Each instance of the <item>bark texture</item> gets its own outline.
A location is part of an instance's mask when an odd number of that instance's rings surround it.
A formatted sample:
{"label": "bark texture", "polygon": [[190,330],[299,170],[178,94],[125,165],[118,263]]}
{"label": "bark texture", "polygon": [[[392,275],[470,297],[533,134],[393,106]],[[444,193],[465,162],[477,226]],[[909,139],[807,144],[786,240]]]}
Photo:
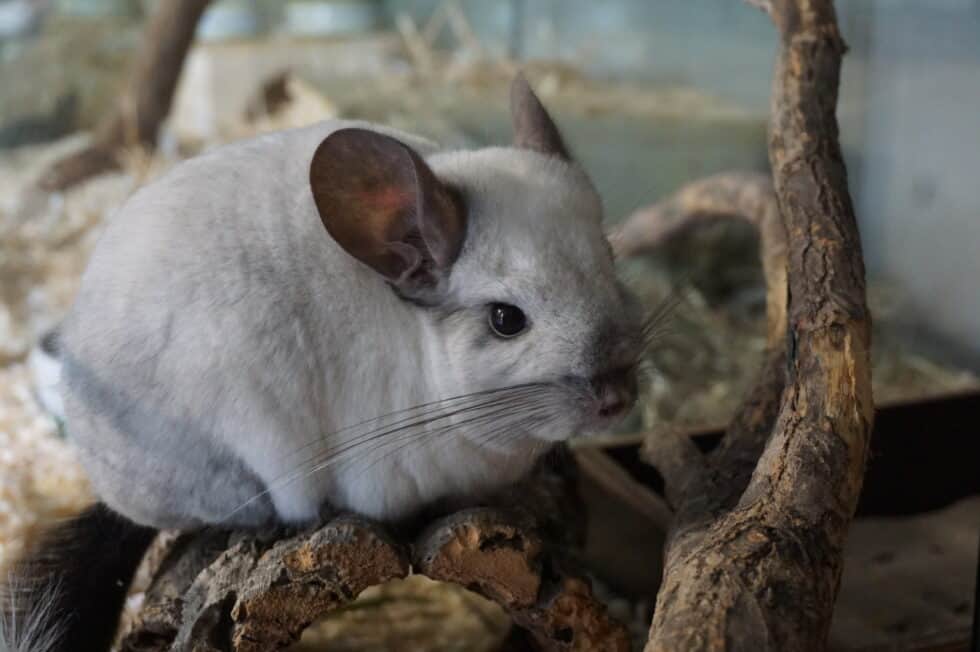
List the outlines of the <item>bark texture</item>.
{"label": "bark texture", "polygon": [[870,333],[860,243],[839,143],[835,113],[841,60],[844,50],[831,0],[753,1],[770,13],[782,36],[774,80],[769,146],[778,205],[786,226],[786,284],[780,287],[776,270],[767,270],[768,291],[786,291],[786,301],[770,296],[770,353],[758,381],[730,426],[722,445],[705,458],[683,439],[647,442],[646,455],[664,474],[676,513],[665,553],[665,568],[646,651],[686,650],[804,651],[825,649],[833,605],[840,580],[843,544],[860,493],[873,417],[869,357]]}
{"label": "bark texture", "polygon": [[130,77],[115,109],[100,126],[91,145],[58,161],[39,178],[38,184],[42,189],[50,191],[63,191],[94,176],[120,167],[119,154],[123,148],[139,146],[150,150],[155,149],[159,127],[168,115],[187,53],[191,46],[198,23],[210,0],[168,0],[157,4],[156,11],[147,24],[142,41],[143,45],[134,62]]}
{"label": "bark texture", "polygon": [[254,652],[281,649],[298,640],[303,630],[315,620],[350,601],[369,586],[417,572],[436,580],[458,583],[500,604],[526,632],[533,649],[629,651],[628,631],[609,617],[604,606],[594,596],[587,580],[570,567],[563,551],[580,539],[581,528],[558,526],[582,521],[580,506],[574,492],[569,455],[548,459],[528,481],[492,502],[521,505],[514,509],[486,507],[460,511],[434,521],[417,536],[396,539],[374,522],[344,514],[317,528],[287,536],[280,532],[263,535],[209,531],[181,536],[173,542],[157,568],[139,617],[120,645],[124,652],[198,651],[203,652]]}

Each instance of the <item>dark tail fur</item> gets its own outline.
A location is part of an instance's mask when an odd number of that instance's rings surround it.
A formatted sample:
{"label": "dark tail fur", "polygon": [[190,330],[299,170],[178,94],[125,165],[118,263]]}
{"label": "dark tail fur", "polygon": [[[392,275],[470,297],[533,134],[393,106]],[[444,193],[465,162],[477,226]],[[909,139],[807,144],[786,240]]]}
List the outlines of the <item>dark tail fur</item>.
{"label": "dark tail fur", "polygon": [[15,566],[6,594],[0,620],[0,652],[106,652],[112,644],[128,588],[143,556],[156,534],[156,530],[136,525],[98,503],[73,520],[64,523],[47,533],[35,552]]}

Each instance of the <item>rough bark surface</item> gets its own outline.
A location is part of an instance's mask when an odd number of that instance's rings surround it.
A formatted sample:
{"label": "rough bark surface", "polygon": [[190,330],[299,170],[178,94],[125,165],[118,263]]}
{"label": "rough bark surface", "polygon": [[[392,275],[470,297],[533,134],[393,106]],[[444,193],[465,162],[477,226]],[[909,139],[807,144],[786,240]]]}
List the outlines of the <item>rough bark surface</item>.
{"label": "rough bark surface", "polygon": [[[841,571],[842,548],[861,488],[873,415],[869,357],[870,333],[860,243],[840,149],[835,115],[841,58],[845,50],[831,0],[752,1],[770,13],[783,36],[774,81],[769,146],[778,204],[786,227],[788,262],[785,324],[770,324],[770,353],[760,379],[730,427],[721,447],[704,458],[687,441],[649,442],[646,455],[664,471],[677,512],[665,553],[665,570],[646,649],[650,652],[681,650],[824,650]],[[778,300],[770,302],[770,320],[775,316]]]}
{"label": "rough bark surface", "polygon": [[42,189],[50,191],[63,191],[94,176],[120,167],[119,153],[125,147],[139,146],[151,150],[155,148],[159,127],[167,117],[187,53],[192,43],[198,22],[211,0],[170,0],[160,3],[148,23],[142,40],[143,46],[135,59],[129,80],[114,111],[99,128],[91,145],[58,161],[39,178],[38,184]]}
{"label": "rough bark surface", "polygon": [[568,455],[548,459],[527,482],[491,502],[521,506],[513,509],[486,507],[460,511],[433,522],[416,537],[398,541],[374,522],[344,514],[317,528],[289,536],[279,531],[263,536],[210,530],[177,538],[159,565],[136,623],[121,641],[123,652],[199,651],[204,652],[254,652],[281,649],[298,640],[303,630],[315,620],[351,600],[369,586],[417,572],[436,580],[458,583],[500,604],[527,633],[534,648],[545,650],[629,650],[629,636],[624,627],[612,620],[584,577],[571,570],[563,552],[581,539],[580,528],[557,526],[582,520]]}

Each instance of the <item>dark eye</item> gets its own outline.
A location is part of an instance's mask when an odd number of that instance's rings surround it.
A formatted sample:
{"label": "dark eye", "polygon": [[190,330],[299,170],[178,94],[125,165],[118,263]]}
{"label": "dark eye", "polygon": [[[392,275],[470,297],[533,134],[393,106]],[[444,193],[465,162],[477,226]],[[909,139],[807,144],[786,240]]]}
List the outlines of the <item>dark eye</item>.
{"label": "dark eye", "polygon": [[527,321],[525,314],[518,308],[512,305],[500,303],[495,303],[490,305],[489,321],[491,328],[496,335],[503,338],[510,338],[516,336],[526,329]]}

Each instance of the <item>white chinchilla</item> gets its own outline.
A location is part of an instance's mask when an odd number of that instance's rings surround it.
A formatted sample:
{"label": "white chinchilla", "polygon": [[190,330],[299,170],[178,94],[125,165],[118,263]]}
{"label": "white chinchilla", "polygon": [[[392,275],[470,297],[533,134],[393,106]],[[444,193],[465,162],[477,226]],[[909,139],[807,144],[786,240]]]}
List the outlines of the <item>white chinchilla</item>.
{"label": "white chinchilla", "polygon": [[515,146],[444,152],[419,138],[362,123],[328,122],[231,145],[186,162],[134,195],[110,221],[92,256],[62,336],[67,434],[76,443],[99,496],[110,508],[142,526],[181,528],[218,524],[247,527],[272,521],[296,523],[314,520],[325,504],[384,520],[399,519],[438,499],[480,494],[519,479],[550,444],[608,424],[634,403],[640,320],[614,271],[613,259],[601,226],[601,202],[585,173],[569,158],[558,131],[522,76],[513,85]]}

